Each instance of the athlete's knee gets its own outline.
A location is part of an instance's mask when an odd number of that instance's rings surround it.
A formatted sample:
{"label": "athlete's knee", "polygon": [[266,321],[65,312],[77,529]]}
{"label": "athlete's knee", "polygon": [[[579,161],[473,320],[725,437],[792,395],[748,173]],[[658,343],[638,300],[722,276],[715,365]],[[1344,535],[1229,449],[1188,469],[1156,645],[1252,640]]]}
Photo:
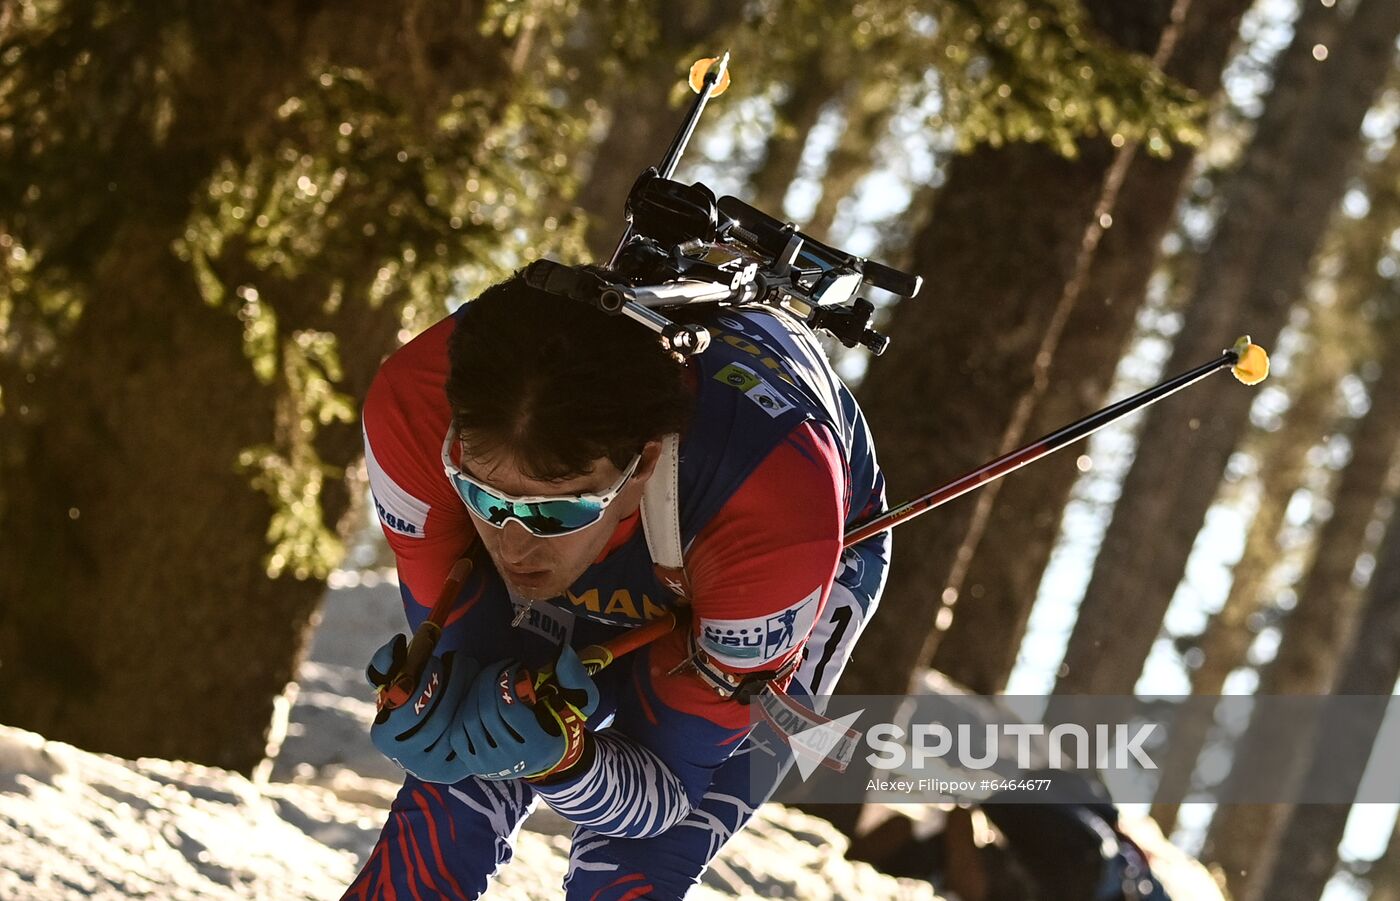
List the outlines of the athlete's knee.
{"label": "athlete's knee", "polygon": [[761,802],[750,799],[749,772],[732,758],[717,773],[713,787],[683,821],[654,838],[628,839],[607,837],[585,828],[576,829],[565,884],[568,899],[587,901],[635,901],[639,899],[680,899],[698,882],[712,860],[731,837],[745,826]]}
{"label": "athlete's knee", "polygon": [[679,901],[698,880],[705,863],[691,867],[685,861],[648,851],[648,840],[610,838],[581,830],[576,835],[564,884],[566,901]]}

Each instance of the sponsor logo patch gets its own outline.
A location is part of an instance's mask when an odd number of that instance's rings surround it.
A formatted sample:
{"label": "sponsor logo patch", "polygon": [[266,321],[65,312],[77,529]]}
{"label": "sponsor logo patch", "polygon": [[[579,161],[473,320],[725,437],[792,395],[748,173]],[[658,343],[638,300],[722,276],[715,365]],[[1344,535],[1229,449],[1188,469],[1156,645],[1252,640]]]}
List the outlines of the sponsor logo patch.
{"label": "sponsor logo patch", "polygon": [[752,668],[782,657],[808,636],[814,624],[821,591],[820,586],[803,599],[785,610],[769,616],[738,620],[701,619],[699,645],[718,662],[742,668]]}
{"label": "sponsor logo patch", "polygon": [[[495,773],[483,774],[481,778],[488,779],[497,779],[512,778],[525,770],[525,761],[521,760],[509,768],[501,770]],[[451,791],[459,797],[466,797],[458,793],[455,789]]]}
{"label": "sponsor logo patch", "polygon": [[381,522],[391,530],[412,537],[420,537],[421,531],[417,523],[410,522],[389,511],[376,499],[375,504],[377,514]]}
{"label": "sponsor logo patch", "polygon": [[366,441],[366,461],[370,487],[378,519],[388,531],[410,538],[423,538],[430,505],[414,496],[397,484],[379,464],[367,439]]}
{"label": "sponsor logo patch", "polygon": [[628,588],[607,589],[594,587],[575,594],[574,590],[566,590],[566,596],[572,605],[573,611],[593,620],[612,623],[650,620],[664,615],[666,608],[655,603],[648,595],[641,591],[634,593]]}
{"label": "sponsor logo patch", "polygon": [[751,370],[740,365],[731,363],[723,368],[713,376],[715,380],[744,392],[762,384],[761,379]]}
{"label": "sponsor logo patch", "polygon": [[740,364],[732,363],[727,365],[714,375],[714,379],[740,391],[751,401],[760,407],[771,417],[776,417],[793,408],[793,404],[786,399],[752,370]]}
{"label": "sponsor logo patch", "polygon": [[418,700],[414,706],[415,715],[421,715],[424,709],[432,698],[440,682],[439,673],[435,671],[432,675],[428,684]]}

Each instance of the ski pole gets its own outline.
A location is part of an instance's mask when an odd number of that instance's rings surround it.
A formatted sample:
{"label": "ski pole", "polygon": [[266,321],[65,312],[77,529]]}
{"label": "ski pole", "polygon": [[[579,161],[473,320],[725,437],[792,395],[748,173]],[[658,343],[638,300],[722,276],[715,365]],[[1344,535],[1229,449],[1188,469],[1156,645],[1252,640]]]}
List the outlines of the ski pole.
{"label": "ski pole", "polygon": [[1092,434],[1111,423],[1189,386],[1222,369],[1231,368],[1236,378],[1246,385],[1256,385],[1268,375],[1268,358],[1264,349],[1251,343],[1248,336],[1243,336],[1218,358],[1084,417],[1021,448],[1008,453],[928,493],[906,502],[855,527],[845,535],[844,544],[849,547],[935,508]]}
{"label": "ski pole", "polygon": [[581,661],[590,676],[611,664],[618,658],[634,651],[666,635],[687,619],[688,606],[668,609],[660,616],[632,629],[606,642],[587,646],[578,652]]}
{"label": "ski pole", "polygon": [[427,618],[415,631],[405,654],[403,665],[376,694],[377,711],[393,710],[403,705],[414,692],[424,669],[434,650],[462,585],[472,570],[470,558],[462,557],[453,565]]}
{"label": "ski pole", "polygon": [[[686,620],[689,607],[667,609],[664,614],[603,643],[588,645],[577,652],[581,662],[589,676],[593,676],[619,658],[664,637]],[[537,687],[543,689],[553,686],[553,665],[532,673],[527,669],[522,669],[515,684],[516,695],[533,707],[538,701]]]}

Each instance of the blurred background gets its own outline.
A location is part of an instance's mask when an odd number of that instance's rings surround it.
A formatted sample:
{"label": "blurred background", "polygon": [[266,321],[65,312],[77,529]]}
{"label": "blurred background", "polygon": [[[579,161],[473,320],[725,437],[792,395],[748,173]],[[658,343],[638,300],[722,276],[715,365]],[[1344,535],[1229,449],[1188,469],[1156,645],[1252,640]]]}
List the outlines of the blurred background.
{"label": "blurred background", "polygon": [[[513,0],[299,3],[102,0],[0,0],[0,720],[97,752],[191,760],[250,773],[261,764],[331,575],[393,562],[370,542],[357,408],[381,358],[462,301],[534,257],[597,261],[617,242],[627,188],[664,151],[689,95],[682,78],[694,58],[731,50],[734,87],[713,102],[676,177],[740,196],[824,240],[923,275],[921,296],[897,305],[875,295],[892,347],[882,358],[830,348],[870,417],[894,501],[914,496],[1124,395],[1213,358],[1244,332],[1273,353],[1276,376],[1255,392],[1221,376],[899,530],[889,589],[842,683],[849,693],[902,693],[929,667],[980,694],[1393,694],[1400,672],[1400,519],[1390,520],[1400,480],[1400,84],[1395,63],[1400,7],[1394,0],[786,0]],[[1400,898],[1400,838],[1394,805],[1228,807],[1180,802],[1277,737],[1226,720],[1201,722],[1168,762],[1152,814],[1178,845],[1220,868],[1235,899]],[[1336,749],[1298,736],[1300,765]]]}

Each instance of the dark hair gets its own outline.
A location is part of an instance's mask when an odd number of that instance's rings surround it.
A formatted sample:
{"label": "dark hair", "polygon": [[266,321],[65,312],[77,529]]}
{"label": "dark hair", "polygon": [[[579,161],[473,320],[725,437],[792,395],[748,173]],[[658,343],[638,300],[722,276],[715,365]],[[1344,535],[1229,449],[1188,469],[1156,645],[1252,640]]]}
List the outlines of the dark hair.
{"label": "dark hair", "polygon": [[646,442],[685,428],[693,404],[684,364],[662,347],[659,337],[637,322],[603,313],[580,302],[529,287],[518,272],[466,304],[450,342],[450,372],[446,388],[456,431],[468,439],[467,452],[477,456],[507,450],[531,478],[559,481],[588,472],[594,461],[603,456],[622,469]]}

